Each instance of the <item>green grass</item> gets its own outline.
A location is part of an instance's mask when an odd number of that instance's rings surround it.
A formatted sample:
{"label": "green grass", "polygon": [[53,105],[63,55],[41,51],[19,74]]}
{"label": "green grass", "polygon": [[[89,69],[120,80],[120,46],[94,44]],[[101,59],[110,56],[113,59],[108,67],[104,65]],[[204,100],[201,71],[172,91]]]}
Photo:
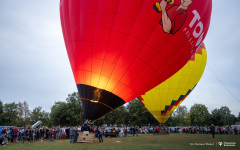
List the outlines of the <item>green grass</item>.
{"label": "green grass", "polygon": [[[211,150],[228,149],[232,150],[236,149],[240,150],[240,135],[216,135],[214,140],[210,134],[206,135],[193,134],[181,134],[159,135],[155,135],[150,134],[146,135],[140,135],[137,137],[132,137],[130,134],[126,137],[108,138],[104,138],[104,143],[99,143],[98,139],[95,139],[95,143],[92,144],[88,143],[80,143],[70,144],[69,140],[55,140],[54,142],[46,141],[43,142],[39,141],[32,143],[27,142],[23,144],[19,141],[17,144],[13,144],[9,143],[6,147],[0,147],[1,150],[76,150],[82,149],[86,150],[90,149],[99,150],[148,150],[157,149],[155,150],[164,149],[180,150],[178,149],[186,150],[190,150],[194,149],[199,150],[207,149]],[[236,142],[236,147],[227,147],[216,145],[217,142]],[[190,145],[190,143],[213,143],[215,146],[210,146]]]}

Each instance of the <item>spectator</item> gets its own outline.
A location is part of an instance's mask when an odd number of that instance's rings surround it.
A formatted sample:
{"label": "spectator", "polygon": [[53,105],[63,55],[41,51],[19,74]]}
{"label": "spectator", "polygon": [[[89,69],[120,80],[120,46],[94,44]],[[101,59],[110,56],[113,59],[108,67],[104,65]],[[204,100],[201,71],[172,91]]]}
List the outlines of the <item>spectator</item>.
{"label": "spectator", "polygon": [[138,131],[139,131],[138,127],[135,127],[136,135],[137,137],[138,135]]}
{"label": "spectator", "polygon": [[14,130],[14,136],[13,143],[16,143],[17,139],[18,131],[18,129],[15,125]]}
{"label": "spectator", "polygon": [[74,132],[73,127],[71,127],[69,132],[70,138],[70,143],[73,143],[74,137]]}
{"label": "spectator", "polygon": [[46,137],[46,127],[44,125],[43,130],[43,136],[41,141],[45,141],[44,140]]}
{"label": "spectator", "polygon": [[49,129],[46,127],[45,133],[46,131],[46,137],[44,138],[49,139]]}
{"label": "spectator", "polygon": [[153,135],[157,134],[156,133],[156,127],[154,127],[153,130]]}
{"label": "spectator", "polygon": [[40,130],[40,138],[42,139],[44,136],[44,131],[42,127]]}
{"label": "spectator", "polygon": [[125,136],[124,135],[123,136],[124,132],[123,128],[124,127],[120,128],[119,136],[121,137]]}
{"label": "spectator", "polygon": [[239,126],[236,127],[237,133],[238,136],[239,134],[239,129],[240,131]]}
{"label": "spectator", "polygon": [[7,132],[7,138],[9,142],[11,139],[10,129],[8,128],[6,132]]}
{"label": "spectator", "polygon": [[128,133],[127,127],[125,127],[124,133],[124,137],[126,137]]}
{"label": "spectator", "polygon": [[38,128],[37,127],[36,134],[36,141],[39,141],[40,137],[40,132]]}
{"label": "spectator", "polygon": [[52,137],[50,141],[54,141],[54,127],[52,127],[52,134],[51,132],[52,136]]}
{"label": "spectator", "polygon": [[132,136],[133,130],[132,125],[130,128],[130,133]]}
{"label": "spectator", "polygon": [[70,128],[69,127],[65,130],[66,132],[66,138],[70,138],[69,134]]}
{"label": "spectator", "polygon": [[56,139],[60,139],[60,125],[59,125],[56,130]]}
{"label": "spectator", "polygon": [[99,140],[99,142],[103,142],[102,134],[99,127],[98,129],[97,127],[97,132]]}
{"label": "spectator", "polygon": [[215,130],[215,126],[212,124],[210,128],[211,134],[212,132],[212,136],[214,139]]}
{"label": "spectator", "polygon": [[159,125],[156,130],[157,134],[158,136],[159,134]]}
{"label": "spectator", "polygon": [[134,137],[136,132],[135,128],[134,126],[132,129],[132,133]]}
{"label": "spectator", "polygon": [[35,133],[35,129],[32,129],[32,139],[34,143],[35,139],[35,135],[37,135]]}
{"label": "spectator", "polygon": [[11,143],[13,143],[14,135],[14,127],[12,128],[10,128],[11,141]]}
{"label": "spectator", "polygon": [[74,130],[74,139],[73,143],[76,143],[77,141],[78,134],[77,131],[77,127],[75,127]]}

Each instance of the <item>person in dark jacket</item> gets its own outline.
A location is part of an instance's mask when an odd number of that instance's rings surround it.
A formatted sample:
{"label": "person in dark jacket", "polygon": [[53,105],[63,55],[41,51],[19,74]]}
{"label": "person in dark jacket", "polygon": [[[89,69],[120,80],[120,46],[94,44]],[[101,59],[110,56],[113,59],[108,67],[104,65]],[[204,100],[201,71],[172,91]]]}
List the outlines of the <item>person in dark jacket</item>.
{"label": "person in dark jacket", "polygon": [[134,137],[136,132],[135,127],[132,128],[133,133],[132,133],[133,135]]}
{"label": "person in dark jacket", "polygon": [[215,127],[213,123],[210,128],[211,134],[212,132],[212,137],[214,138],[215,131]]}
{"label": "person in dark jacket", "polygon": [[70,143],[73,143],[74,137],[74,132],[73,127],[71,127],[69,133],[70,139]]}
{"label": "person in dark jacket", "polygon": [[13,143],[14,135],[14,128],[10,128],[11,141],[11,143]]}
{"label": "person in dark jacket", "polygon": [[99,140],[99,142],[103,142],[102,134],[99,127],[98,129],[97,127],[97,133]]}
{"label": "person in dark jacket", "polygon": [[77,141],[78,136],[77,127],[76,127],[72,130],[74,130],[74,139],[73,143],[76,143]]}

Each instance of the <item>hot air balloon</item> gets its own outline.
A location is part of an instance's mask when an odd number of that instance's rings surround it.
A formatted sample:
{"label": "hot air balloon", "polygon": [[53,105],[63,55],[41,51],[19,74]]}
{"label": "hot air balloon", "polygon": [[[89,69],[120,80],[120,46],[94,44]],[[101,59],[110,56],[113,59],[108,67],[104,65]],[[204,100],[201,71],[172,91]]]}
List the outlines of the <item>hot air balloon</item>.
{"label": "hot air balloon", "polygon": [[117,107],[143,94],[167,79],[183,67],[192,56],[206,35],[209,27],[212,5],[212,0],[176,0],[172,3],[167,2],[166,7],[159,9],[161,3],[165,3],[165,1],[155,0],[60,0],[60,13],[62,29],[66,48],[73,73],[81,99],[83,106],[85,117],[90,120],[94,120],[98,118]]}
{"label": "hot air balloon", "polygon": [[184,100],[192,91],[196,86],[200,79],[205,69],[207,58],[207,53],[205,47],[206,46],[202,43],[196,52],[194,56],[190,59],[186,65],[175,74],[168,79],[152,89],[141,96],[140,100],[142,103],[159,122],[160,123],[165,123],[172,113]]}

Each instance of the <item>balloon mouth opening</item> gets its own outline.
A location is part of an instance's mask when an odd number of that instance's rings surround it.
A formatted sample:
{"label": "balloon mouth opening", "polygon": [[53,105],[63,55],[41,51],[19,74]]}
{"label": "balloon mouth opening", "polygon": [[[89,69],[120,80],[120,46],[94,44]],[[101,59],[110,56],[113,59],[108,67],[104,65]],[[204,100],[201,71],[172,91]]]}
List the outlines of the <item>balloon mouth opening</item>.
{"label": "balloon mouth opening", "polygon": [[80,96],[80,101],[81,99],[84,114],[85,118],[89,120],[95,120],[99,118],[116,108],[126,103],[125,102],[122,98],[121,98],[111,92],[108,91],[104,89],[100,89],[96,87],[90,85],[82,84],[77,84],[78,91]]}

